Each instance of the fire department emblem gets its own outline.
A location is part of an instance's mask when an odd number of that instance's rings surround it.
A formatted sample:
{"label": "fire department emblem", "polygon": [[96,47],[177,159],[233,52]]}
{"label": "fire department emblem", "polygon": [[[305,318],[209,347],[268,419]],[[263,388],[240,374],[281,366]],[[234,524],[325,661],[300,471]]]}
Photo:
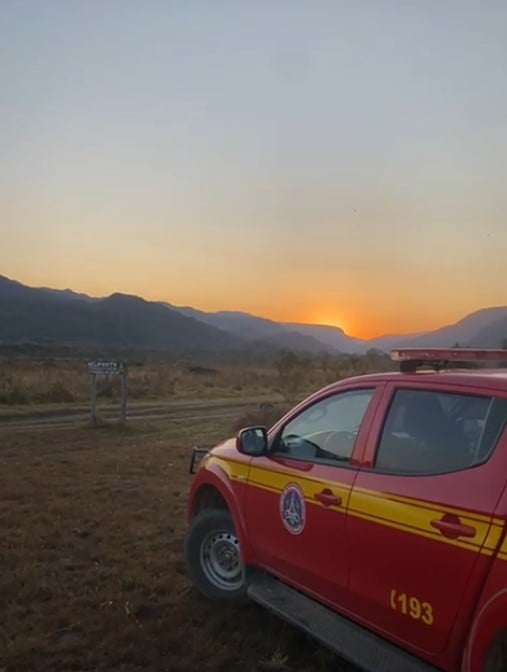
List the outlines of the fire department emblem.
{"label": "fire department emblem", "polygon": [[283,523],[287,530],[292,534],[300,534],[304,527],[306,520],[306,516],[304,496],[300,487],[296,484],[288,484],[282,491],[280,498],[280,515]]}

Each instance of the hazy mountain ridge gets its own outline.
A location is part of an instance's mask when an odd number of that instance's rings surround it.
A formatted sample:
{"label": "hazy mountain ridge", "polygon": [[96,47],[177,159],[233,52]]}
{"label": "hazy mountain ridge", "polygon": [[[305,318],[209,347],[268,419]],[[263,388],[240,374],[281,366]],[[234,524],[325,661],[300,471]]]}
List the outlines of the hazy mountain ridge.
{"label": "hazy mountain ridge", "polygon": [[170,351],[180,351],[195,350],[210,351],[239,348],[243,345],[241,341],[228,333],[202,323],[192,318],[154,302],[149,302],[139,297],[116,293],[106,298],[92,301],[36,288],[29,288],[0,277],[0,343],[33,342],[62,344],[97,345],[111,348],[134,347],[141,349],[162,349]]}
{"label": "hazy mountain ridge", "polygon": [[351,354],[367,352],[370,348],[388,351],[396,347],[452,347],[457,343],[462,347],[501,347],[503,342],[507,337],[507,306],[498,306],[480,309],[471,313],[455,323],[444,326],[436,330],[416,334],[396,335],[388,335],[370,339],[361,339],[348,335],[342,328],[324,325],[293,323],[280,323],[241,312],[221,311],[208,313],[191,308],[180,308],[173,306],[176,310],[189,311],[195,318],[251,340],[256,339],[262,333],[264,338],[270,341],[277,338],[284,341],[289,333],[298,333],[320,343],[329,351]]}
{"label": "hazy mountain ridge", "polygon": [[[507,317],[507,306],[480,309],[466,316],[457,322],[407,340],[403,345],[414,346],[437,347],[445,343],[451,346],[458,342],[461,346],[494,347],[500,347],[502,339],[500,335],[495,342],[495,337],[490,332],[494,324]],[[507,332],[503,335],[507,338]]]}
{"label": "hazy mountain ridge", "polygon": [[212,326],[233,334],[242,339],[246,340],[250,346],[273,348],[273,347],[303,350],[311,352],[332,352],[337,350],[312,335],[266,318],[258,317],[239,311],[220,311],[209,313],[190,307],[177,307],[170,304],[165,304],[172,308]]}
{"label": "hazy mountain ridge", "polygon": [[239,311],[205,312],[189,306],[179,307],[168,303],[149,301],[137,296],[116,293],[104,298],[96,298],[67,289],[32,288],[0,275],[0,343],[9,344],[22,342],[95,345],[113,348],[120,347],[152,348],[172,352],[199,351],[257,351],[279,349],[291,349],[317,353],[322,352],[363,353],[373,348],[386,351],[399,346],[450,347],[458,342],[461,346],[500,347],[507,337],[507,306],[499,306],[477,310],[457,322],[426,333],[388,336],[371,339],[358,339],[333,326],[278,322]]}
{"label": "hazy mountain ridge", "polygon": [[286,326],[305,335],[315,338],[332,349],[347,353],[351,353],[361,351],[367,349],[366,342],[348,335],[341,328],[325,325],[312,325],[297,323],[285,323]]}
{"label": "hazy mountain ridge", "polygon": [[480,330],[472,340],[471,345],[478,347],[490,347],[494,348],[499,347],[505,347],[507,344],[507,309],[503,315],[492,323],[480,329]]}
{"label": "hazy mountain ridge", "polygon": [[83,300],[89,302],[95,302],[100,300],[106,297],[91,297],[87,294],[74,292],[73,290],[67,288],[62,290],[58,289],[54,289],[45,287],[41,287],[39,288],[35,288],[50,294],[59,297],[70,299],[74,299]]}

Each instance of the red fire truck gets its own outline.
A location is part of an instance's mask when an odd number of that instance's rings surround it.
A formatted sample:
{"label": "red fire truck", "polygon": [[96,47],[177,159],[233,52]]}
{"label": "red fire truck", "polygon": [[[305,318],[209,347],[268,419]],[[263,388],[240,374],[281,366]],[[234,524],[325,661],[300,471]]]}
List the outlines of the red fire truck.
{"label": "red fire truck", "polygon": [[[507,370],[492,367],[492,360],[507,361],[507,350],[396,349],[391,356],[400,363],[400,371],[358,376],[332,384],[305,399],[270,428],[249,427],[209,451],[193,450],[191,471],[196,473],[189,490],[185,552],[188,571],[195,586],[208,598],[234,602],[254,600],[300,628],[362,669],[378,672],[401,671],[494,672],[507,671]],[[470,363],[466,368],[455,368],[458,361]]]}

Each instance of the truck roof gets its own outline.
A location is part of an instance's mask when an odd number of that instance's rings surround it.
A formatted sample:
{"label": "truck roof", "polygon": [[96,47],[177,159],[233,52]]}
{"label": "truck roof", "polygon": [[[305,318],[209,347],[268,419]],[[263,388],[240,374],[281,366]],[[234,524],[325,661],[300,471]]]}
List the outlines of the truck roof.
{"label": "truck roof", "polygon": [[[507,369],[494,368],[486,369],[449,369],[437,371],[433,370],[421,370],[412,373],[400,372],[384,372],[358,375],[347,379],[361,382],[404,382],[411,383],[423,380],[432,384],[439,384],[485,388],[495,391],[507,392]],[[332,384],[330,387],[338,387],[342,385],[344,380]]]}

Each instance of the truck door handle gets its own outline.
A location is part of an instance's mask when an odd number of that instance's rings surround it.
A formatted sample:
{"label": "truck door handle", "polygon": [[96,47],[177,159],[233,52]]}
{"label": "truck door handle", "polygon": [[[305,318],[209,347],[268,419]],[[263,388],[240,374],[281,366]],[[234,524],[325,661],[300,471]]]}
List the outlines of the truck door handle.
{"label": "truck door handle", "polygon": [[340,506],[342,502],[342,498],[339,496],[333,494],[331,490],[326,488],[322,491],[315,494],[315,499],[321,503],[325,506]]}
{"label": "truck door handle", "polygon": [[461,523],[459,517],[449,514],[445,514],[441,519],[433,520],[431,522],[432,527],[436,528],[445,538],[454,539],[461,537],[473,538],[476,534],[476,530],[474,527],[467,525]]}

